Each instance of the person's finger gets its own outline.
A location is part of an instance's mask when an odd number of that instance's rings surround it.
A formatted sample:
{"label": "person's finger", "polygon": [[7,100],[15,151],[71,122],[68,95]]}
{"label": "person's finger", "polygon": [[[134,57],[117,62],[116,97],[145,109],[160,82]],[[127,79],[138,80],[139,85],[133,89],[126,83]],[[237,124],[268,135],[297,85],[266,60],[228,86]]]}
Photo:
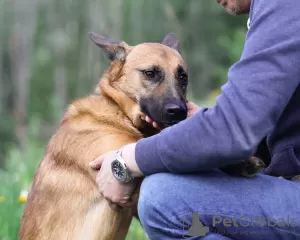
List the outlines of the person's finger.
{"label": "person's finger", "polygon": [[193,109],[201,109],[199,108],[201,107],[196,104],[192,102],[189,102],[188,104],[188,108]]}
{"label": "person's finger", "polygon": [[187,105],[188,109],[192,109],[195,108],[195,104],[191,102],[188,102]]}
{"label": "person's finger", "polygon": [[154,121],[148,116],[146,116],[145,119],[145,121],[149,123],[150,125],[151,123],[153,127],[159,129],[160,129],[158,124]]}
{"label": "person's finger", "polygon": [[148,116],[146,116],[145,119],[145,121],[151,124],[153,123],[153,120]]}
{"label": "person's finger", "polygon": [[100,169],[102,164],[104,160],[104,156],[102,155],[100,156],[91,162],[89,164],[90,167],[94,169]]}
{"label": "person's finger", "polygon": [[154,123],[152,124],[154,128],[160,129],[158,124],[156,122],[152,122]]}
{"label": "person's finger", "polygon": [[120,206],[124,208],[131,208],[137,203],[135,202],[130,199],[128,202],[124,203],[119,203],[119,207]]}

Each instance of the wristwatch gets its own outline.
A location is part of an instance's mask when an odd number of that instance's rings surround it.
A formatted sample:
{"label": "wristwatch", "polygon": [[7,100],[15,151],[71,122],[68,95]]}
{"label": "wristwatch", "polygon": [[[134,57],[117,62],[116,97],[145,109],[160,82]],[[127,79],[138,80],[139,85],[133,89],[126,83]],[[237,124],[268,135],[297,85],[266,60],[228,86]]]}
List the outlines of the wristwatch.
{"label": "wristwatch", "polygon": [[124,160],[121,155],[122,153],[122,151],[126,145],[124,145],[118,150],[115,156],[115,159],[112,161],[111,166],[112,172],[114,176],[119,182],[126,183],[127,183],[134,178],[130,176],[130,173],[126,164]]}

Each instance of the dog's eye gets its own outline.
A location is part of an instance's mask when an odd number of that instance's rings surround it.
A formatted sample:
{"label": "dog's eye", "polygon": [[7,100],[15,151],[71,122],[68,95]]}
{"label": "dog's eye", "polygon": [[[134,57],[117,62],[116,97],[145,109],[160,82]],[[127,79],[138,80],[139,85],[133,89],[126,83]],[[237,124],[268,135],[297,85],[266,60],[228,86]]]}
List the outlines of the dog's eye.
{"label": "dog's eye", "polygon": [[154,78],[155,76],[155,72],[153,71],[145,71],[144,74],[149,78]]}
{"label": "dog's eye", "polygon": [[184,73],[180,75],[180,80],[182,83],[186,83],[187,81],[187,77],[188,79],[187,74]]}
{"label": "dog's eye", "polygon": [[145,79],[145,80],[157,82],[161,81],[164,77],[163,71],[158,67],[157,66],[153,66],[153,67],[146,69],[139,69],[139,70],[143,75]]}
{"label": "dog's eye", "polygon": [[179,83],[182,90],[185,91],[187,87],[188,83],[188,77],[186,73],[182,73],[181,75],[180,73],[179,79]]}

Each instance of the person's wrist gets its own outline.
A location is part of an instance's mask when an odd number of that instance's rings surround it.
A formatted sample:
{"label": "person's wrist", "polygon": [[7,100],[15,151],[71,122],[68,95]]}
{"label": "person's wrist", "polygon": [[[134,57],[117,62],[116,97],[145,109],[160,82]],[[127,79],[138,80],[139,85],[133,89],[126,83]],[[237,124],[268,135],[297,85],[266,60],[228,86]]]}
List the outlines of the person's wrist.
{"label": "person's wrist", "polygon": [[128,168],[130,175],[130,176],[134,178],[143,176],[143,175],[136,162],[135,157],[135,151],[136,143],[132,143],[125,146],[122,152],[122,156]]}

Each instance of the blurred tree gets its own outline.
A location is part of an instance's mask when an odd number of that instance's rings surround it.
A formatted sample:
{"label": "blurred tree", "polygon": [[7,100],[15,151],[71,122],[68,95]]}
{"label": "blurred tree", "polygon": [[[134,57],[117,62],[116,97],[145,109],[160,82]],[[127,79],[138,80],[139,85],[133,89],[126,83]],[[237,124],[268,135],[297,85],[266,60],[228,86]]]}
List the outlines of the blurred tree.
{"label": "blurred tree", "polygon": [[33,47],[33,38],[35,34],[36,22],[36,16],[38,8],[38,4],[37,0],[15,0],[11,2],[12,20],[11,24],[12,28],[11,34],[9,37],[9,52],[12,70],[12,81],[14,85],[14,102],[13,113],[15,120],[15,134],[20,145],[20,147],[24,149],[26,145],[27,135],[28,113],[28,97],[30,93],[31,63],[31,56]]}
{"label": "blurred tree", "polygon": [[90,93],[106,68],[109,64],[102,51],[93,44],[88,37],[88,32],[92,31],[117,40],[123,40],[132,46],[141,42],[160,42],[167,32],[175,32],[180,40],[183,55],[187,62],[189,69],[190,82],[189,89],[189,98],[193,100],[201,100],[207,97],[211,91],[219,88],[227,79],[228,68],[240,57],[246,32],[246,17],[230,17],[215,1],[205,0],[201,1],[195,0],[109,0],[86,1],[76,0],[54,1],[39,0],[0,0],[0,118],[0,166],[7,147],[16,140],[20,147],[25,149],[28,136],[28,124],[33,117],[41,120],[42,128],[38,136],[41,141],[46,141],[53,132],[69,102],[73,99]]}

